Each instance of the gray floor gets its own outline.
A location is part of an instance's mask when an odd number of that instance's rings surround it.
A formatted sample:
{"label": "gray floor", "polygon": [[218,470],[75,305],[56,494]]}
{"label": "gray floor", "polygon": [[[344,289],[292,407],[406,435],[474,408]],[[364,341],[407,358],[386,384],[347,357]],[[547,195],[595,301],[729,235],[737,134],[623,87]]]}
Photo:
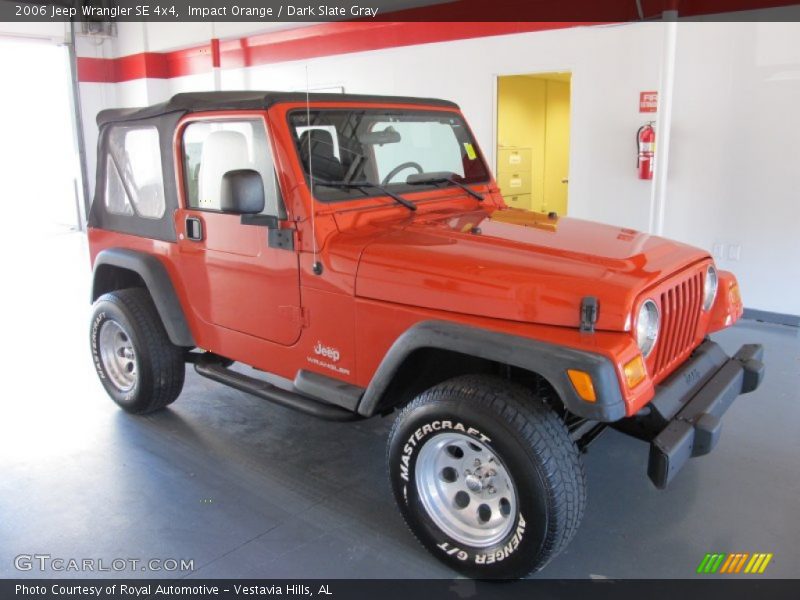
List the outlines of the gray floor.
{"label": "gray floor", "polygon": [[[407,531],[393,505],[384,471],[384,451],[389,419],[339,425],[310,419],[189,374],[183,396],[167,411],[148,417],[131,417],[116,409],[95,379],[87,349],[88,263],[81,235],[53,231],[33,248],[3,248],[5,285],[0,299],[2,415],[0,419],[0,577],[43,576],[37,572],[18,572],[12,559],[19,554],[45,553],[61,558],[193,558],[195,570],[187,577],[375,577],[452,577],[451,573],[429,557]],[[655,491],[646,477],[647,446],[611,431],[597,441],[586,458],[590,496],[583,526],[567,551],[553,561],[539,577],[690,577],[706,552],[774,552],[766,577],[796,577],[800,572],[800,391],[800,329],[744,322],[716,337],[730,352],[744,342],[759,341],[767,347],[768,376],[762,389],[737,401],[726,416],[721,442],[710,456],[692,461],[667,491]],[[13,259],[23,249],[24,262]]]}

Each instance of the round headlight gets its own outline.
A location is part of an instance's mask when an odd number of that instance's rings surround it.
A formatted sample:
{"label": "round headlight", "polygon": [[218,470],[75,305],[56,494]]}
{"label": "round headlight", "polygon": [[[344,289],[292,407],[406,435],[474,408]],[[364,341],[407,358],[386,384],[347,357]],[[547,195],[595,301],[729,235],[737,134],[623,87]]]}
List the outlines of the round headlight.
{"label": "round headlight", "polygon": [[718,285],[718,278],[716,270],[713,265],[709,265],[707,269],[704,284],[703,309],[704,311],[708,311],[713,305],[717,293]]}
{"label": "round headlight", "polygon": [[637,344],[644,357],[648,356],[655,345],[658,336],[659,328],[659,312],[657,306],[653,300],[647,299],[641,306],[638,313],[636,321],[636,338]]}

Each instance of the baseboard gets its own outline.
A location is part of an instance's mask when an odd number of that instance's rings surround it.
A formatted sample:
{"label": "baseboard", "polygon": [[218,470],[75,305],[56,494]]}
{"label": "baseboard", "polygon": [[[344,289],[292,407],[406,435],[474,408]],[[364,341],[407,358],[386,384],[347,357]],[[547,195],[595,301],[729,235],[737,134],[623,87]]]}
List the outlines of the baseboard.
{"label": "baseboard", "polygon": [[746,308],[744,310],[743,318],[753,320],[791,326],[796,327],[800,327],[800,316],[761,310]]}

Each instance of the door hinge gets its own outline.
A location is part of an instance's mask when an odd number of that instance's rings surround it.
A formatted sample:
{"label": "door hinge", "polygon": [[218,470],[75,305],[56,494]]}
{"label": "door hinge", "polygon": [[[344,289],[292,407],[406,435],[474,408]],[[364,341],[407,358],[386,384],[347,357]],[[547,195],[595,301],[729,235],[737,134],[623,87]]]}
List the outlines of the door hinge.
{"label": "door hinge", "polygon": [[279,313],[281,317],[287,319],[291,322],[299,325],[304,328],[310,327],[310,320],[309,318],[310,314],[307,308],[296,306],[279,306]]}
{"label": "door hinge", "polygon": [[268,246],[271,248],[283,249],[293,251],[295,247],[294,234],[294,230],[290,229],[268,229]]}

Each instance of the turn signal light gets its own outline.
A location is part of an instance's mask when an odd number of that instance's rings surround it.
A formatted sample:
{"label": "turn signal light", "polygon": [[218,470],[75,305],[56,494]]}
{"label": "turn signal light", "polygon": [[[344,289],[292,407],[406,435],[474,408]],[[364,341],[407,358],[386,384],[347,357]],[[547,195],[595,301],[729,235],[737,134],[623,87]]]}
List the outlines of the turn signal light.
{"label": "turn signal light", "polygon": [[596,395],[592,380],[589,374],[583,371],[579,370],[568,369],[567,372],[569,378],[578,394],[584,401],[591,402],[596,402]]}
{"label": "turn signal light", "polygon": [[644,361],[641,355],[637,355],[635,358],[624,365],[624,372],[626,379],[629,388],[633,388],[644,380],[646,376]]}
{"label": "turn signal light", "polygon": [[741,303],[741,297],[739,288],[738,284],[734,283],[729,287],[729,300],[731,304],[737,305]]}

